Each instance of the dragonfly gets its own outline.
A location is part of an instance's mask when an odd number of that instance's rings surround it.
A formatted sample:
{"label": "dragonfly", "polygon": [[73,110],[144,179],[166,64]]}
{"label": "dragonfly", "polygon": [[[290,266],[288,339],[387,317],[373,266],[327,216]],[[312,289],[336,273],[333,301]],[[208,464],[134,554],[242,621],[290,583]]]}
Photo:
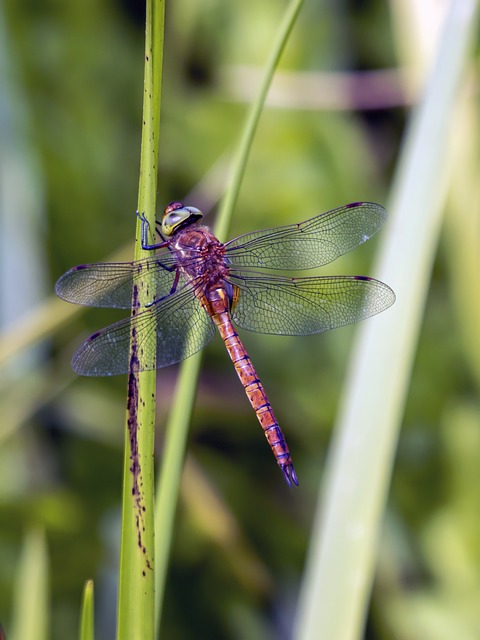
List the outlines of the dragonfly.
{"label": "dragonfly", "polygon": [[167,206],[156,228],[160,242],[148,244],[150,229],[146,217],[142,214],[141,236],[143,249],[152,252],[150,257],[130,262],[83,264],[72,268],[60,277],[56,284],[56,295],[69,302],[96,307],[132,309],[132,301],[148,275],[149,289],[143,292],[142,306],[130,316],[96,332],[85,341],[72,358],[72,368],[77,374],[87,376],[107,376],[128,373],[131,336],[135,335],[142,354],[140,370],[153,370],[178,363],[204,348],[218,331],[288,486],[299,484],[287,443],[260,379],[234,325],[257,333],[295,336],[315,334],[359,321],[384,311],[395,302],[395,294],[389,286],[371,277],[354,275],[294,277],[279,272],[313,269],[325,265],[370,239],[384,224],[388,214],[381,205],[368,202],[354,202],[319,215],[300,223],[250,232],[223,243],[201,222],[203,215],[198,208],[174,202]]}

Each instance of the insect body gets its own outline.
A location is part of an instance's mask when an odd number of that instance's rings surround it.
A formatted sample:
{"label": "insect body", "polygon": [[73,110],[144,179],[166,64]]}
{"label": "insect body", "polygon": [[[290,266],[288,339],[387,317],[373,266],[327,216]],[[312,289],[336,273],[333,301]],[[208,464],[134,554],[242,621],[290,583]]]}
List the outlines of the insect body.
{"label": "insect body", "polygon": [[161,221],[161,243],[147,245],[148,226],[144,218],[142,226],[143,249],[156,251],[152,257],[128,263],[112,263],[81,265],[70,269],[56,283],[56,293],[69,302],[102,307],[131,308],[132,290],[141,282],[146,269],[153,277],[154,289],[148,293],[145,307],[132,316],[97,332],[84,343],[73,357],[72,368],[81,375],[114,375],[128,372],[130,336],[135,330],[142,352],[143,369],[163,368],[191,356],[210,342],[217,328],[272,450],[288,484],[299,484],[286,442],[262,384],[233,324],[252,331],[282,335],[308,335],[359,321],[387,309],[396,300],[393,291],[382,282],[365,276],[318,276],[298,278],[272,275],[271,271],[308,269],[324,265],[366,241],[383,225],[387,214],[381,205],[370,203],[353,203],[328,212],[301,223],[248,233],[223,244],[200,221],[203,215],[197,208],[174,202],[167,207]]}

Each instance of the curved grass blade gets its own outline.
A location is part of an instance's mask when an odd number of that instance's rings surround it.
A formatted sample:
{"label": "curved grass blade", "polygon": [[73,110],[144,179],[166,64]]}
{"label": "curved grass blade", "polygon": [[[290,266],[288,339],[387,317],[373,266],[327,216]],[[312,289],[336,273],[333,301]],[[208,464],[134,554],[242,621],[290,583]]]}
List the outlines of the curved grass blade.
{"label": "curved grass blade", "polygon": [[[176,505],[179,492],[179,485],[185,452],[185,445],[190,421],[200,365],[201,354],[197,354],[185,362],[181,368],[175,398],[166,428],[166,432],[163,461],[157,489],[157,498],[155,518],[157,531],[162,531],[162,536],[156,535],[156,603],[156,634],[158,638],[161,617]],[[231,173],[231,177],[226,196],[222,202],[215,233],[221,241],[225,240],[226,235],[237,197],[255,132],[273,75],[293,25],[303,4],[303,0],[291,0],[286,10],[273,44],[271,54],[267,63],[260,91],[248,114]]]}

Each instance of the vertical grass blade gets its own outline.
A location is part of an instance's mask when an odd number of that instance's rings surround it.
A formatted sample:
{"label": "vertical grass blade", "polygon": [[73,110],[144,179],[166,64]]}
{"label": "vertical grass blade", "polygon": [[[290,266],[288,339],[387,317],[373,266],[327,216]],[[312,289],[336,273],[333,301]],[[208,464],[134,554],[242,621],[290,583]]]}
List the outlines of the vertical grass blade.
{"label": "vertical grass blade", "polygon": [[402,152],[389,207],[391,216],[376,274],[392,286],[397,295],[396,305],[380,317],[370,320],[361,327],[352,360],[341,413],[335,434],[326,481],[326,490],[319,502],[297,615],[295,636],[296,640],[351,640],[362,637],[365,615],[371,588],[380,520],[386,499],[399,427],[440,228],[442,207],[448,182],[450,125],[461,78],[477,23],[478,3],[471,0],[452,2],[423,100],[414,114]]}
{"label": "vertical grass blade", "polygon": [[[175,512],[179,491],[179,485],[185,452],[185,447],[200,366],[201,354],[197,354],[184,363],[181,368],[177,390],[171,412],[167,423],[163,461],[157,492],[155,523],[156,531],[162,534],[157,536],[156,549],[157,568],[156,575],[156,635],[158,636],[160,626]],[[247,115],[237,152],[233,163],[226,195],[222,203],[215,232],[221,241],[225,239],[236,201],[254,136],[274,72],[293,26],[303,4],[303,0],[290,0],[274,40],[260,90]]]}
{"label": "vertical grass blade", "polygon": [[480,182],[478,178],[480,174],[480,126],[478,115],[477,99],[475,93],[468,91],[461,98],[456,120],[455,153],[453,160],[454,168],[452,179],[452,187],[449,199],[444,237],[448,260],[450,290],[458,324],[459,334],[463,344],[463,352],[471,372],[475,378],[477,387],[480,388],[480,253],[479,249],[480,233]]}
{"label": "vertical grass blade", "polygon": [[[137,344],[143,337],[132,333],[126,424],[120,565],[117,638],[121,640],[128,639],[148,640],[154,638],[154,435],[155,413],[155,371],[138,372],[142,367],[142,354]],[[143,116],[138,210],[146,215],[150,228],[154,229],[157,180],[157,169],[162,71],[164,20],[164,0],[147,0],[146,9],[145,62]],[[142,305],[145,292],[151,284],[146,273],[145,279],[133,296],[133,315]],[[145,257],[141,246],[141,224],[137,220],[137,236],[135,259]]]}
{"label": "vertical grass blade", "polygon": [[94,584],[92,580],[88,580],[85,584],[84,589],[82,603],[81,622],[80,627],[79,640],[94,640]]}
{"label": "vertical grass blade", "polygon": [[229,225],[238,197],[248,158],[254,137],[273,77],[289,36],[301,9],[303,5],[303,0],[292,0],[287,7],[274,40],[269,58],[266,64],[264,73],[258,94],[249,111],[243,128],[238,148],[233,160],[226,194],[222,201],[215,230],[216,235],[221,241],[225,241]]}
{"label": "vertical grass blade", "polygon": [[49,597],[48,574],[48,554],[43,530],[32,530],[26,536],[18,570],[14,598],[12,628],[10,640],[46,640],[50,637],[49,630]]}

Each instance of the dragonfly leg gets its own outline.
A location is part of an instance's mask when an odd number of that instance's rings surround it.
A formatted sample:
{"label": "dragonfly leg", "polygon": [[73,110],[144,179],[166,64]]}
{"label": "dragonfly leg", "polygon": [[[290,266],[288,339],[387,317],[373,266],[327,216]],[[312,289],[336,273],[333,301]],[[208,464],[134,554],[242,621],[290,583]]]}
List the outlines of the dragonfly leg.
{"label": "dragonfly leg", "polygon": [[[177,269],[175,275],[174,281],[171,288],[170,292],[166,295],[146,304],[145,307],[150,307],[155,305],[165,299],[171,296],[177,289],[178,284],[180,275],[180,270]],[[171,268],[167,270],[172,270]]]}
{"label": "dragonfly leg", "polygon": [[[150,225],[143,211],[141,215],[137,210],[136,215],[141,221],[141,241],[143,250],[155,250],[167,246],[168,242],[162,239],[161,243],[148,244],[148,234]],[[157,233],[162,237],[158,231],[157,229]]]}

